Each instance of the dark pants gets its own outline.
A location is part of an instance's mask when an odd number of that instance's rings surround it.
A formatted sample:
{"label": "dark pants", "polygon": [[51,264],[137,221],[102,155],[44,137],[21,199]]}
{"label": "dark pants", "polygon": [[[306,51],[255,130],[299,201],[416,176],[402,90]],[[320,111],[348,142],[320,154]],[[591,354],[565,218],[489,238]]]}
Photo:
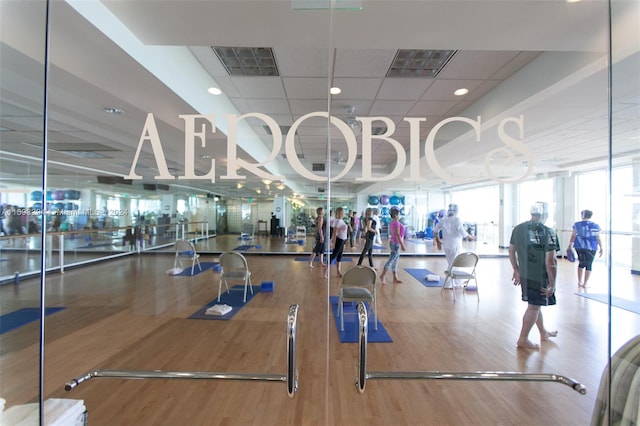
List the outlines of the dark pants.
{"label": "dark pants", "polygon": [[346,242],[347,241],[336,237],[336,241],[335,246],[331,254],[329,264],[335,259],[338,261],[336,262],[342,262],[343,250]]}
{"label": "dark pants", "polygon": [[359,258],[358,265],[361,265],[365,255],[365,253],[368,257],[369,261],[369,266],[374,267],[372,254],[373,246],[373,241],[376,233],[367,232],[365,239],[365,244],[363,249]]}

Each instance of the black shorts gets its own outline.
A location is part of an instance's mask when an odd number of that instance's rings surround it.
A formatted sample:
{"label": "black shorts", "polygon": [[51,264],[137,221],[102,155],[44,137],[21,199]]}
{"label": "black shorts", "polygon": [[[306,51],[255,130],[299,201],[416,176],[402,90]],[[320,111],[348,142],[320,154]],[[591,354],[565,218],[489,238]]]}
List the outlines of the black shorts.
{"label": "black shorts", "polygon": [[592,265],[596,254],[596,251],[585,249],[576,249],[578,257],[579,263],[578,268],[584,268],[589,271],[593,270],[592,269]]}
{"label": "black shorts", "polygon": [[522,296],[522,300],[527,302],[531,305],[544,306],[551,306],[556,304],[556,298],[555,293],[548,297],[542,294],[540,289],[545,287],[538,282],[524,279],[521,283]]}

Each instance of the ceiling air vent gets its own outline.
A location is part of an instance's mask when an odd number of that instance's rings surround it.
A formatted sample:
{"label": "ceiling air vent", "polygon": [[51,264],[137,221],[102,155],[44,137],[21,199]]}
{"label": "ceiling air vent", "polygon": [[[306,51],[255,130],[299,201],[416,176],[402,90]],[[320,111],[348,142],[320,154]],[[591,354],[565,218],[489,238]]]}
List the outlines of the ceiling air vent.
{"label": "ceiling air vent", "polygon": [[429,50],[399,49],[387,73],[386,77],[422,77],[435,78],[457,51],[454,50]]}
{"label": "ceiling air vent", "polygon": [[279,72],[273,52],[271,48],[263,47],[223,47],[213,46],[212,49],[224,66],[230,76],[279,76]]}
{"label": "ceiling air vent", "polygon": [[313,163],[312,166],[312,171],[325,171],[325,164],[323,163]]}

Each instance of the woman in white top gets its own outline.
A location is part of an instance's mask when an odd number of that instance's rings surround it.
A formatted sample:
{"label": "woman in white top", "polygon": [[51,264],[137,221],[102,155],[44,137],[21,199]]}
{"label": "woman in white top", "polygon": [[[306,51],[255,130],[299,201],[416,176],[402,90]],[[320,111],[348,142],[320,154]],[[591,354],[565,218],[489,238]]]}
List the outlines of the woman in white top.
{"label": "woman in white top", "polygon": [[335,258],[336,261],[338,276],[342,278],[341,264],[344,246],[348,237],[348,228],[347,224],[344,220],[344,210],[342,207],[338,207],[335,212],[335,217],[333,223],[334,233],[333,231],[332,242],[333,250],[330,257],[329,268]]}

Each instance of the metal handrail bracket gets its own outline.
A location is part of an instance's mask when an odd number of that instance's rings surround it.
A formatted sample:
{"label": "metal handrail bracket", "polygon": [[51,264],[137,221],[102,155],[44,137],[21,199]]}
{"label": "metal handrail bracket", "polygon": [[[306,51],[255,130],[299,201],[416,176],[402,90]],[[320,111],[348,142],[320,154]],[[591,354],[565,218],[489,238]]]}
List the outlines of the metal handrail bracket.
{"label": "metal handrail bracket", "polygon": [[386,372],[382,371],[372,372],[366,372],[367,358],[367,325],[368,321],[366,308],[364,302],[358,302],[357,309],[359,321],[359,354],[357,370],[356,385],[360,393],[364,393],[367,379],[429,379],[452,380],[472,380],[495,381],[521,381],[554,382],[566,385],[583,395],[587,393],[586,387],[580,383],[566,376],[556,374],[509,372],[442,372],[438,371],[410,372]]}
{"label": "metal handrail bracket", "polygon": [[287,363],[287,369],[286,374],[248,373],[213,372],[187,372],[152,370],[115,370],[105,369],[86,372],[72,379],[64,385],[65,390],[70,391],[82,383],[94,378],[142,379],[166,379],[221,380],[262,381],[272,381],[283,382],[287,384],[287,394],[292,399],[298,389],[298,373],[296,367],[296,333],[299,305],[293,303],[289,308],[287,319],[287,337],[286,341]]}

